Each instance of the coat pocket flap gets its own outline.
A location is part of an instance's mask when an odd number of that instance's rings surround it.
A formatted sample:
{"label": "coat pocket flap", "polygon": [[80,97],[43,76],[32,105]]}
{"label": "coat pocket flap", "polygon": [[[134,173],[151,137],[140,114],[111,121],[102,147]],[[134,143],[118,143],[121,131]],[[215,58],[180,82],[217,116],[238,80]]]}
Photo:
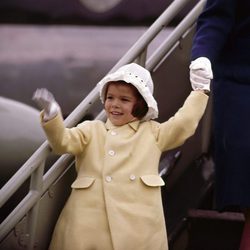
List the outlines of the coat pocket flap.
{"label": "coat pocket flap", "polygon": [[164,186],[165,184],[165,183],[161,177],[157,175],[143,175],[145,176],[141,176],[141,180],[144,181],[142,182],[148,186],[155,187],[160,186]]}
{"label": "coat pocket flap", "polygon": [[94,183],[95,179],[96,178],[91,177],[80,177],[78,178],[72,183],[71,188],[78,189],[91,187],[90,186]]}

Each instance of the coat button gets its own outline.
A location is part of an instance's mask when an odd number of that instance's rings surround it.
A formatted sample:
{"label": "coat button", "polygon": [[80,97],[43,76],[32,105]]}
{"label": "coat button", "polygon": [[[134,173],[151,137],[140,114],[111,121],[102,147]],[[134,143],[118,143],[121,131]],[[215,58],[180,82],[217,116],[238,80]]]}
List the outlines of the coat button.
{"label": "coat button", "polygon": [[109,150],[108,153],[110,156],[114,156],[115,155],[115,151],[111,150]]}
{"label": "coat button", "polygon": [[111,182],[112,181],[112,177],[110,176],[106,176],[106,178],[105,178],[107,182]]}
{"label": "coat button", "polygon": [[134,181],[136,178],[136,176],[132,174],[131,174],[129,178],[130,178],[131,181]]}
{"label": "coat button", "polygon": [[113,136],[118,134],[114,131],[111,131],[111,135],[113,135]]}

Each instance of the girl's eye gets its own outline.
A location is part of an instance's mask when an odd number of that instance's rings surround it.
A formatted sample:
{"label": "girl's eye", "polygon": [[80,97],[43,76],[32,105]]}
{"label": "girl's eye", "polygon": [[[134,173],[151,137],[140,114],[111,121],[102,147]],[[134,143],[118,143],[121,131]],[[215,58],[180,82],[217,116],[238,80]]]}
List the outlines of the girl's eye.
{"label": "girl's eye", "polygon": [[111,100],[114,98],[111,96],[107,96],[106,99]]}
{"label": "girl's eye", "polygon": [[127,102],[129,102],[129,99],[123,98],[122,97],[122,101]]}

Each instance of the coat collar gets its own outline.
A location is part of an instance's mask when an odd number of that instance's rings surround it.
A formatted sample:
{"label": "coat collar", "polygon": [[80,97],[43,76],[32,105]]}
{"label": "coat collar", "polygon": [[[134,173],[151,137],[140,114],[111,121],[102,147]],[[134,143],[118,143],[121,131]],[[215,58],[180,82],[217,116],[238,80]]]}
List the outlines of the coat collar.
{"label": "coat collar", "polygon": [[105,124],[106,129],[108,130],[116,128],[120,128],[127,127],[131,128],[135,131],[137,131],[139,127],[140,123],[140,121],[139,120],[133,121],[124,125],[120,126],[116,126],[112,124],[110,120],[108,119]]}

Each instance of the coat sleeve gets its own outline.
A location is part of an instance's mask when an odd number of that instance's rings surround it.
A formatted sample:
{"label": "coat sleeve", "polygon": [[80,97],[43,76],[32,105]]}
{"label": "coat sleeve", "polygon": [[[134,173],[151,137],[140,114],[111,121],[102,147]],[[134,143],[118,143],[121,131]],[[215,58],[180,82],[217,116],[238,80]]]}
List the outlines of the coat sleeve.
{"label": "coat sleeve", "polygon": [[44,130],[50,145],[54,153],[59,154],[69,153],[75,155],[76,155],[83,151],[89,140],[89,134],[90,122],[86,121],[76,127],[70,128],[66,128],[64,125],[62,115],[58,114],[55,118],[47,122],[43,122],[41,118],[42,126]]}
{"label": "coat sleeve", "polygon": [[208,96],[199,91],[192,91],[184,103],[184,104],[176,113],[176,114],[167,121],[158,125],[156,136],[157,144],[161,151],[169,150],[177,147],[183,144],[185,140],[194,134],[199,122],[203,115],[205,111],[208,100]]}
{"label": "coat sleeve", "polygon": [[233,28],[235,21],[235,10],[237,6],[237,0],[207,0],[207,2],[204,10],[199,17],[197,23],[197,28],[195,36],[193,41],[191,59],[193,60],[200,56],[204,56],[208,58],[213,62],[217,57],[228,39],[231,32]]}

